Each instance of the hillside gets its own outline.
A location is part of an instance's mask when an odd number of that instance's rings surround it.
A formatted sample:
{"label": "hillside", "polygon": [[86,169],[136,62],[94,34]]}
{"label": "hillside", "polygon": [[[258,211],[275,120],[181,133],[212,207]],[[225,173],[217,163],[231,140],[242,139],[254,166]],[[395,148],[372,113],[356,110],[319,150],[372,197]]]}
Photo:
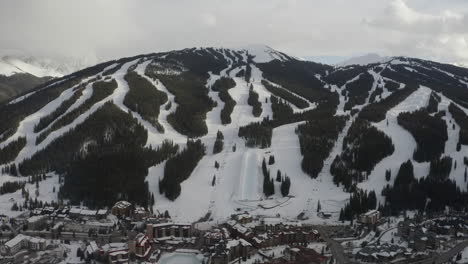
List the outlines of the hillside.
{"label": "hillside", "polygon": [[0,102],[3,102],[18,95],[26,93],[35,87],[48,81],[54,78],[61,77],[76,71],[89,64],[72,59],[39,57],[30,56],[18,51],[4,51],[0,51],[1,54],[3,54],[0,58]]}
{"label": "hillside", "polygon": [[[57,190],[46,197],[38,191],[38,199],[48,203],[83,203],[91,207],[112,205],[116,200],[125,199],[160,212],[168,211],[173,218],[186,221],[223,219],[237,211],[247,211],[256,214],[298,217],[314,222],[322,221],[317,215],[317,207],[333,215],[332,222],[378,206],[388,215],[406,209],[442,210],[445,205],[464,210],[468,202],[466,172],[468,161],[468,69],[440,63],[405,57],[389,58],[379,63],[338,67],[300,60],[265,46],[251,46],[243,49],[197,48],[142,55],[103,63],[48,82],[0,106],[0,161],[2,168],[0,184],[13,181],[27,181],[40,175],[50,176],[37,184],[39,189],[53,181]],[[11,201],[21,205],[31,203],[32,192],[28,203],[21,189],[0,196],[0,210],[9,214],[19,214],[11,209]],[[405,204],[394,197],[403,197],[414,202]]]}

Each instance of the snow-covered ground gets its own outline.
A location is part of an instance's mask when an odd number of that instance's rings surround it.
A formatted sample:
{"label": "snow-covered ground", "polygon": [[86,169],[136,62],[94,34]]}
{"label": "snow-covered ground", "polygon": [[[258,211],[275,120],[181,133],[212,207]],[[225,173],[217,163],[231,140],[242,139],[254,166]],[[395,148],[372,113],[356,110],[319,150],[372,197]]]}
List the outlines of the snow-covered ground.
{"label": "snow-covered ground", "polygon": [[[263,110],[261,116],[256,118],[252,114],[252,107],[247,104],[249,85],[243,78],[234,77],[236,69],[231,72],[231,77],[236,81],[236,86],[227,91],[236,102],[231,118],[232,124],[222,125],[219,116],[224,104],[219,98],[217,92],[209,91],[209,95],[218,105],[207,114],[208,134],[201,138],[207,147],[207,154],[202,159],[192,173],[190,177],[181,184],[182,190],[181,194],[176,200],[172,202],[158,192],[158,185],[164,171],[164,163],[155,166],[150,168],[147,180],[156,200],[155,211],[163,212],[168,210],[173,218],[184,221],[195,221],[209,213],[214,221],[225,219],[237,211],[249,211],[254,214],[271,215],[279,214],[293,219],[303,212],[312,221],[317,222],[324,221],[316,215],[316,207],[320,198],[323,211],[335,213],[336,217],[349,195],[333,184],[332,179],[328,174],[314,180],[302,171],[300,163],[302,159],[300,151],[298,138],[294,131],[299,123],[284,125],[273,130],[272,147],[266,149],[246,148],[243,140],[237,136],[238,128],[251,122],[259,121],[266,116],[272,115],[270,102],[265,103],[265,99],[272,94],[261,85],[262,73],[255,65],[252,69],[251,83],[258,94]],[[276,163],[270,166],[271,177],[275,178],[277,170],[289,176],[292,182],[290,192],[291,198],[283,197],[280,193],[280,182],[275,182],[275,195],[268,199],[264,198],[262,188],[263,176],[261,170],[261,165],[264,158],[268,160],[270,155],[275,155]],[[220,153],[212,155],[212,147],[218,130],[224,134],[224,150]],[[209,88],[220,76],[211,74],[207,84]],[[219,170],[214,167],[215,161],[220,164]],[[216,185],[212,186],[213,177],[216,177]],[[226,68],[219,75],[226,74]],[[233,152],[233,145],[237,150]],[[185,137],[180,138],[185,141]]]}
{"label": "snow-covered ground", "polygon": [[468,263],[468,247],[466,247],[461,253],[461,259],[456,261],[456,263],[463,264],[464,264]]}
{"label": "snow-covered ground", "polygon": [[[353,120],[348,121],[317,178],[313,179],[302,171],[299,140],[295,130],[300,123],[287,124],[273,129],[272,146],[266,149],[246,148],[244,139],[238,137],[238,127],[273,116],[269,98],[271,94],[262,84],[263,77],[260,69],[253,64],[251,79],[248,84],[244,78],[234,77],[245,65],[230,69],[234,63],[224,49],[223,54],[230,65],[218,75],[211,73],[206,85],[208,95],[218,105],[206,114],[207,134],[200,138],[207,147],[206,154],[192,173],[190,177],[181,184],[182,190],[181,195],[174,201],[170,201],[163,195],[159,194],[159,180],[163,177],[165,162],[150,168],[146,179],[155,198],[154,211],[163,212],[167,210],[176,221],[196,221],[209,213],[214,222],[226,219],[233,213],[240,211],[248,211],[254,214],[272,216],[279,214],[284,217],[295,218],[301,213],[312,223],[337,223],[338,213],[349,197],[349,193],[344,192],[341,187],[335,185],[329,172],[332,161],[342,150],[343,140]],[[90,108],[71,123],[53,132],[40,145],[35,145],[35,140],[38,135],[33,130],[40,118],[51,113],[65,100],[71,97],[75,91],[71,88],[66,90],[57,98],[35,113],[22,120],[16,133],[0,144],[0,148],[22,136],[26,136],[27,144],[15,160],[17,164],[46,146],[53,140],[81,123],[107,101],[113,101],[121,110],[131,113],[148,132],[147,146],[157,147],[166,139],[170,139],[184,149],[187,137],[177,132],[167,121],[167,116],[178,108],[175,98],[159,80],[153,80],[145,75],[145,70],[151,62],[150,57],[127,62],[117,71],[110,76],[117,81],[118,86],[113,93]],[[388,135],[395,146],[395,152],[378,163],[367,180],[357,186],[362,189],[375,190],[380,199],[381,190],[386,184],[392,183],[401,163],[412,158],[416,143],[410,133],[398,125],[397,116],[402,112],[416,110],[427,105],[431,90],[425,87],[421,87],[398,105],[387,112],[386,119],[373,125]],[[153,84],[155,88],[166,93],[168,97],[168,103],[161,106],[159,120],[164,129],[163,133],[159,131],[137,113],[129,110],[122,102],[130,89],[124,77],[131,66],[136,66],[136,72]],[[267,200],[263,194],[262,187],[263,177],[261,166],[263,159],[268,160],[270,155],[274,155],[276,163],[267,166],[274,180],[278,170],[291,179],[290,197],[282,197],[280,190],[280,183],[275,181],[275,194]],[[468,153],[468,146],[463,146],[460,152],[455,152],[459,128],[448,111],[444,119],[448,125],[449,140],[446,145],[446,152],[451,153],[459,166],[451,172],[451,176],[461,186],[465,186],[463,179],[463,155]],[[222,76],[228,76],[227,70],[237,85],[227,91],[236,103],[231,115],[232,123],[225,125],[221,124],[220,113],[225,104],[220,99],[218,93],[210,89],[211,85]],[[285,60],[286,56],[265,46],[256,46],[246,48],[255,61],[260,62],[270,61],[274,59]],[[259,100],[262,105],[262,114],[258,117],[252,116],[252,107],[247,104],[250,84],[259,95]],[[39,184],[39,198],[49,202],[57,196],[41,185],[47,183],[53,186],[58,186],[58,177],[54,176]],[[11,208],[11,201],[23,202],[17,193],[0,196],[0,209],[7,211]],[[384,89],[383,98],[391,93],[381,86],[384,79],[379,73],[371,70],[374,82],[365,103],[375,89]],[[359,75],[339,87],[333,85],[328,88],[341,94],[337,114],[344,114],[345,99],[340,92],[350,83],[358,79]],[[66,113],[78,107],[92,95],[92,82],[84,90],[82,96],[68,109]],[[211,153],[218,130],[224,134],[224,150],[217,154]],[[419,163],[413,161],[416,177],[420,178],[427,175],[430,163]],[[333,214],[331,220],[323,220],[317,216],[317,205],[320,200],[322,211]],[[447,110],[450,100],[442,96],[442,102],[439,110]],[[0,178],[0,183],[23,178],[14,178],[3,174]],[[392,171],[392,179],[387,183],[384,173],[388,168]],[[389,64],[408,64],[394,58]],[[83,83],[102,74],[98,74],[82,81]],[[221,165],[217,170],[214,165],[216,161]],[[304,111],[292,106],[295,112]],[[315,108],[315,104],[310,104],[309,109]],[[171,107],[165,110],[169,102]],[[215,186],[211,185],[215,178]]]}
{"label": "snow-covered ground", "polygon": [[[377,164],[369,176],[367,181],[358,184],[358,187],[368,190],[375,190],[377,196],[381,198],[381,191],[385,185],[390,184],[393,182],[398,172],[400,165],[407,160],[412,160],[414,167],[415,177],[419,178],[427,175],[429,171],[429,162],[421,163],[415,162],[413,159],[413,154],[416,147],[416,142],[410,133],[399,125],[397,119],[398,115],[403,112],[411,112],[427,106],[431,90],[426,87],[420,87],[418,90],[409,96],[403,101],[387,112],[386,119],[377,123],[372,123],[375,127],[382,131],[390,137],[395,147],[395,150],[393,154],[385,158]],[[385,181],[385,171],[390,169],[392,174],[390,182]]]}
{"label": "snow-covered ground", "polygon": [[[38,183],[38,189],[34,183],[26,183],[25,190],[29,192],[29,197],[33,200],[37,198],[38,201],[48,202],[57,201],[58,197],[59,185],[59,177],[54,174],[49,174],[47,178],[43,180]],[[0,214],[4,214],[10,216],[17,216],[23,213],[22,211],[12,211],[11,208],[15,203],[19,206],[23,206],[25,199],[22,195],[22,190],[20,189],[15,192],[2,195],[0,195]],[[23,181],[27,182],[29,180],[25,177],[14,177],[6,175],[2,175],[0,178],[0,184],[7,182]]]}

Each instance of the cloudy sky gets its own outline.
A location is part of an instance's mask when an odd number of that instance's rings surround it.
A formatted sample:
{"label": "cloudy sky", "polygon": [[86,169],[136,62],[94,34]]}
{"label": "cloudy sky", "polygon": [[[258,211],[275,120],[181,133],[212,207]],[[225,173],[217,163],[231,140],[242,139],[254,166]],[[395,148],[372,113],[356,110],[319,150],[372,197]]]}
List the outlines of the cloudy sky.
{"label": "cloudy sky", "polygon": [[403,55],[452,62],[468,62],[468,0],[196,0],[79,0],[75,1],[59,0],[26,1],[22,0],[0,1],[0,50],[22,50],[32,54],[69,56],[108,59],[116,58],[128,55],[198,46],[213,46],[236,47],[251,44],[264,44],[293,55],[303,57],[324,55],[349,56],[373,52],[383,55]]}

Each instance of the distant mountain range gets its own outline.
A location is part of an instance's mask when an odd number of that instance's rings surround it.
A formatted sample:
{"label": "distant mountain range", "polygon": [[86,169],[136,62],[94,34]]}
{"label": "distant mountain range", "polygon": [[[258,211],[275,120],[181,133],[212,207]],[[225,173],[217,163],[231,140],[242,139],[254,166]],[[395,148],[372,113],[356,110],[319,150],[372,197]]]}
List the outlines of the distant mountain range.
{"label": "distant mountain range", "polygon": [[53,78],[60,77],[79,70],[90,65],[86,63],[75,59],[63,58],[40,57],[36,57],[16,52],[6,55],[5,54],[0,57],[0,102],[4,101],[17,95],[24,93],[37,86]]}

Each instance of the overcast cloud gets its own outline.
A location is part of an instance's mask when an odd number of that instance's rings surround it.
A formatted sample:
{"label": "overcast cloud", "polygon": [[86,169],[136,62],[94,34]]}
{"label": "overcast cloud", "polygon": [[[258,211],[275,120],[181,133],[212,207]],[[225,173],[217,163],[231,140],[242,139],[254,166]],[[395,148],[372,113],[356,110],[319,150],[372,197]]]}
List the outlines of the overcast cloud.
{"label": "overcast cloud", "polygon": [[468,1],[464,0],[198,0],[74,0],[30,0],[0,1],[0,50],[23,50],[34,55],[56,55],[108,59],[137,54],[199,46],[216,46],[233,47],[251,44],[264,44],[296,56],[338,55],[345,56],[374,52],[384,55],[403,55],[450,62],[468,62]]}

